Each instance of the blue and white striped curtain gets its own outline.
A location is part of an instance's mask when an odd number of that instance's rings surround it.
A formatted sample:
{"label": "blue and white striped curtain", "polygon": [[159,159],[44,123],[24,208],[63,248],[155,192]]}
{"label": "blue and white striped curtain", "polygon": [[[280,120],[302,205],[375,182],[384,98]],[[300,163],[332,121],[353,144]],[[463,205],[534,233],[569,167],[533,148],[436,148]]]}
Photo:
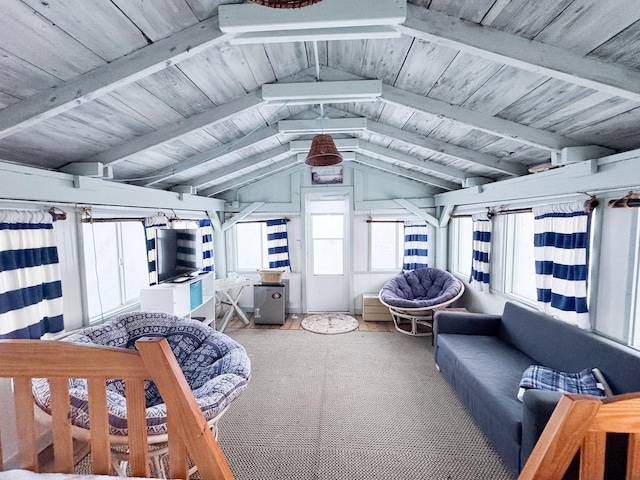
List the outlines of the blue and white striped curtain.
{"label": "blue and white striped curtain", "polygon": [[286,219],[266,220],[267,243],[268,253],[269,268],[290,267],[290,260],[288,246],[287,223]]}
{"label": "blue and white striped curtain", "polygon": [[203,271],[211,272],[215,271],[214,262],[214,255],[213,232],[212,224],[210,219],[201,219],[198,223],[202,237],[202,239]]}
{"label": "blue and white striped curtain", "polygon": [[62,288],[57,246],[53,226],[54,216],[48,212],[0,211],[0,339],[20,338],[29,339],[38,339],[46,333],[55,333],[64,330]]}
{"label": "blue and white striped curtain", "polygon": [[585,201],[580,201],[533,208],[534,220],[534,250],[536,273],[536,284],[538,301],[545,312],[582,328],[590,328],[587,304],[587,289],[589,256],[590,214],[585,209]]}
{"label": "blue and white striped curtain", "polygon": [[472,250],[472,265],[469,283],[475,291],[485,292],[489,292],[490,282],[490,264],[491,230],[492,224],[490,219],[486,213],[472,215],[472,229],[473,233]]}
{"label": "blue and white striped curtain", "polygon": [[427,245],[428,237],[428,231],[426,223],[405,222],[404,227],[404,246],[403,271],[408,271],[428,267],[427,259],[428,253]]}
{"label": "blue and white striped curtain", "polygon": [[157,260],[156,244],[157,242],[157,230],[159,229],[168,227],[168,219],[164,216],[158,216],[154,217],[149,217],[144,219],[147,256],[149,275],[149,285],[155,285],[158,283]]}

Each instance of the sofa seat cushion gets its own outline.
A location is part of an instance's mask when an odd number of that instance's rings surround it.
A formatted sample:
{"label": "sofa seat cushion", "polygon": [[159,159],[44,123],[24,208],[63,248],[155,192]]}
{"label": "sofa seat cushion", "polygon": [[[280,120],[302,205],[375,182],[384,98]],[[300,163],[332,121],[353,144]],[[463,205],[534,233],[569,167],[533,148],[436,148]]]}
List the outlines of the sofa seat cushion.
{"label": "sofa seat cushion", "polygon": [[438,364],[444,374],[451,378],[455,390],[463,397],[463,401],[471,411],[472,416],[481,424],[501,423],[501,430],[519,445],[521,437],[522,404],[517,398],[520,380],[524,371],[532,363],[532,359],[498,338],[493,336],[442,334],[438,336]]}

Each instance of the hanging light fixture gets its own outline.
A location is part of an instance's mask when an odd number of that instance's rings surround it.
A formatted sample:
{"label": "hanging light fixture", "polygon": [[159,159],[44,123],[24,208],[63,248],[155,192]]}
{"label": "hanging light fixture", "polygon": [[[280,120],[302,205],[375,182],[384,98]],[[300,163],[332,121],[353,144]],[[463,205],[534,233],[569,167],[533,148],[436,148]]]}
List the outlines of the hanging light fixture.
{"label": "hanging light fixture", "polygon": [[322,0],[247,0],[251,3],[256,3],[265,6],[273,8],[280,8],[289,9],[300,8],[314,4],[319,2]]}
{"label": "hanging light fixture", "polygon": [[343,159],[337,148],[331,135],[324,133],[324,115],[323,104],[320,104],[321,127],[322,133],[313,138],[309,152],[305,160],[305,164],[316,167],[322,167],[335,165],[341,163]]}
{"label": "hanging light fixture", "polygon": [[306,165],[319,167],[336,165],[342,162],[342,157],[338,151],[331,135],[327,134],[319,134],[313,138],[309,153],[304,161]]}

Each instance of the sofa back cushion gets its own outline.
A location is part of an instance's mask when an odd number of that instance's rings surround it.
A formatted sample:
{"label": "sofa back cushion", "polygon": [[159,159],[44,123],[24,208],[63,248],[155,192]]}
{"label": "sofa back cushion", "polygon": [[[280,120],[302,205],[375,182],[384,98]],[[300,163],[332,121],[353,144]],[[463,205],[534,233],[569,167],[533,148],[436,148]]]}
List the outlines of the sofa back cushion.
{"label": "sofa back cushion", "polygon": [[558,371],[575,372],[596,367],[603,373],[614,394],[636,391],[640,391],[640,352],[578,327],[556,319],[545,314],[508,302],[505,306],[498,336],[510,343],[540,364]]}

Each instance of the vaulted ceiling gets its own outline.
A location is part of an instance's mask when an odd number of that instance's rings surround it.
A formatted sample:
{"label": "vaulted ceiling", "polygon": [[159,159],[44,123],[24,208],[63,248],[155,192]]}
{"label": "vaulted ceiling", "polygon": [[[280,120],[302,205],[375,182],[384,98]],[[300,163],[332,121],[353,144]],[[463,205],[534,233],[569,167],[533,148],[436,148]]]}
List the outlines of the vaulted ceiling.
{"label": "vaulted ceiling", "polygon": [[[3,0],[0,18],[0,160],[46,169],[78,172],[84,162],[89,172],[98,164],[106,168],[97,173],[106,179],[166,190],[180,184],[196,186],[200,195],[216,196],[302,163],[306,146],[317,131],[317,119],[323,114],[322,129],[336,119],[355,119],[333,134],[345,152],[345,160],[419,181],[438,191],[459,190],[470,176],[497,180],[522,175],[571,147],[596,146],[601,153],[640,149],[640,1],[630,0],[409,0],[405,20],[392,27],[400,33],[393,38],[358,38],[357,19],[331,36],[313,35],[315,27],[330,27],[342,0],[328,0],[294,11],[318,22],[295,31],[290,38],[249,43],[238,42],[241,32],[225,30],[225,8],[250,7],[248,22],[257,24],[268,15],[291,15],[291,11],[221,0],[51,0]],[[319,104],[262,98],[264,84],[333,82],[381,79],[381,93],[375,101]],[[366,0],[362,17],[375,17],[376,6],[405,6],[398,0]],[[355,8],[365,0],[350,0]]]}

